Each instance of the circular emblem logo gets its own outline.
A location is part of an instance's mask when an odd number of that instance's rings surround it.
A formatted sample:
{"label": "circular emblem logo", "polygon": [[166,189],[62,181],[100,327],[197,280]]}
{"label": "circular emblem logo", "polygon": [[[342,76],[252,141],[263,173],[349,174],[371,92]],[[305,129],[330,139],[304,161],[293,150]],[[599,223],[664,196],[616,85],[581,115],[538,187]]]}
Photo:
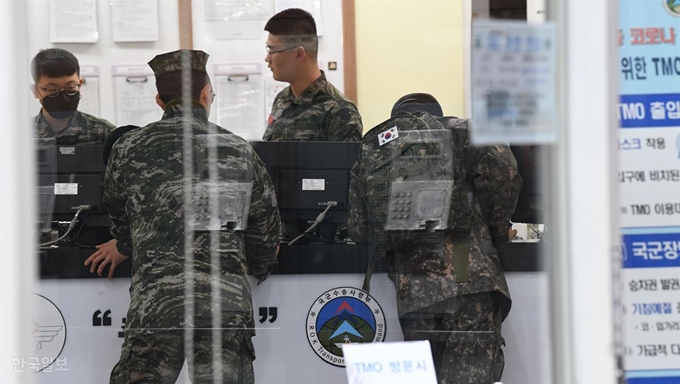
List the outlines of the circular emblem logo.
{"label": "circular emblem logo", "polygon": [[680,0],[663,0],[666,10],[672,15],[676,17],[680,17]]}
{"label": "circular emblem logo", "polygon": [[31,350],[31,358],[27,360],[36,360],[39,364],[38,372],[49,366],[58,358],[62,351],[66,340],[66,326],[63,316],[57,306],[48,299],[38,294],[34,294],[33,330]]}
{"label": "circular emblem logo", "polygon": [[384,314],[378,302],[363,290],[350,287],[338,287],[330,290],[319,296],[311,307],[307,316],[306,334],[311,347],[318,356],[327,363],[340,367],[344,367],[344,357],[342,353],[342,345],[350,343],[367,343],[384,341],[386,331]]}

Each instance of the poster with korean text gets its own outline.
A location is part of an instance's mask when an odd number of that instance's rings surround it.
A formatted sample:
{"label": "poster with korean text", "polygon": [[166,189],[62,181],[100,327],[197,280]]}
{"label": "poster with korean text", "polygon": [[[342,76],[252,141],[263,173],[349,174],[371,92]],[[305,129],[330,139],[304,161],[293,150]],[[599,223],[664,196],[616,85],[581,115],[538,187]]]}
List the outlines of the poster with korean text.
{"label": "poster with korean text", "polygon": [[617,41],[619,48],[618,64],[620,99],[617,110],[620,126],[618,144],[620,166],[618,177],[620,196],[620,216],[623,238],[623,295],[625,351],[624,367],[628,384],[655,384],[680,383],[680,121],[680,48],[677,43],[680,30],[680,0],[623,0],[619,2],[620,21]]}

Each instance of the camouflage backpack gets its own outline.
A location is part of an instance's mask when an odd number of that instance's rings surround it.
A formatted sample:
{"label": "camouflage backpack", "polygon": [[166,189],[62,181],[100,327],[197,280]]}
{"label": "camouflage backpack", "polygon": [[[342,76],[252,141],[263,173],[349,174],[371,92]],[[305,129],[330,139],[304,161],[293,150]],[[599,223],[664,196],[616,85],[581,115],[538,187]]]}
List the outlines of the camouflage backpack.
{"label": "camouflage backpack", "polygon": [[456,213],[456,207],[467,204],[467,194],[454,187],[454,179],[460,176],[453,164],[460,164],[463,160],[455,158],[461,154],[453,150],[452,141],[453,132],[427,112],[399,112],[391,118],[375,127],[363,136],[361,151],[361,162],[364,170],[365,196],[373,249],[363,289],[368,290],[371,274],[376,260],[384,255],[388,249],[412,249],[417,247],[442,246],[444,237],[451,232],[458,235],[455,240],[457,257],[454,263],[457,281],[467,281],[467,259],[469,243],[469,208]]}
{"label": "camouflage backpack", "polygon": [[245,141],[235,140],[227,134],[199,134],[194,137],[193,171],[194,181],[191,186],[192,190],[192,214],[191,219],[192,229],[196,231],[242,231],[246,230],[251,200],[253,181],[253,159],[249,144]]}

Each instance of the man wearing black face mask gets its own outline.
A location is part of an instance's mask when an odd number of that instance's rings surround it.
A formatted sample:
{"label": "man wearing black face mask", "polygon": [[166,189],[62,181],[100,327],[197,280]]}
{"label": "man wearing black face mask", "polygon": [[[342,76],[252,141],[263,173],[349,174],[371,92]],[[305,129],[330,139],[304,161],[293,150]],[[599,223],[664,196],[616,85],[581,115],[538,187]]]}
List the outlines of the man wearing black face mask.
{"label": "man wearing black face mask", "polygon": [[33,59],[31,65],[33,79],[35,83],[32,88],[35,97],[41,102],[42,108],[40,112],[34,119],[37,138],[56,138],[57,145],[103,145],[107,135],[115,129],[114,125],[107,121],[76,110],[81,97],[80,90],[83,80],[79,74],[79,63],[74,55],[63,49],[52,48],[40,51]]}
{"label": "man wearing black face mask", "polygon": [[[114,130],[115,126],[106,120],[95,117],[77,110],[81,96],[80,87],[83,83],[77,58],[71,53],[62,49],[53,48],[40,51],[33,59],[31,65],[31,71],[34,82],[32,89],[34,95],[42,105],[42,109],[33,120],[36,138],[56,138],[56,145],[103,145],[108,134]],[[110,279],[115,269],[115,265],[126,258],[117,251],[116,240],[111,240],[97,246],[96,256],[102,255],[112,262],[109,274]],[[96,269],[100,277],[105,265],[100,268]],[[95,272],[95,268],[91,267],[91,272]]]}

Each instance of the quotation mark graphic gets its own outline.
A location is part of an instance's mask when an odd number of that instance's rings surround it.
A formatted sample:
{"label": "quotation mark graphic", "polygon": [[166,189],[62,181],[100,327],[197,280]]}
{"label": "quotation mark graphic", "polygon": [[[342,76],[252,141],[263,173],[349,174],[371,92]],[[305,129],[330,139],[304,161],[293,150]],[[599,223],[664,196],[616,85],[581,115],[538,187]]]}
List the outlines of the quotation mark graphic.
{"label": "quotation mark graphic", "polygon": [[264,323],[267,319],[269,316],[269,322],[271,323],[275,322],[278,316],[278,311],[277,307],[260,307],[259,310],[260,319],[259,321],[260,323]]}
{"label": "quotation mark graphic", "polygon": [[92,325],[95,326],[110,326],[112,325],[111,316],[110,318],[111,310],[107,310],[103,313],[103,317],[101,310],[96,310],[98,311],[95,311],[92,317]]}

